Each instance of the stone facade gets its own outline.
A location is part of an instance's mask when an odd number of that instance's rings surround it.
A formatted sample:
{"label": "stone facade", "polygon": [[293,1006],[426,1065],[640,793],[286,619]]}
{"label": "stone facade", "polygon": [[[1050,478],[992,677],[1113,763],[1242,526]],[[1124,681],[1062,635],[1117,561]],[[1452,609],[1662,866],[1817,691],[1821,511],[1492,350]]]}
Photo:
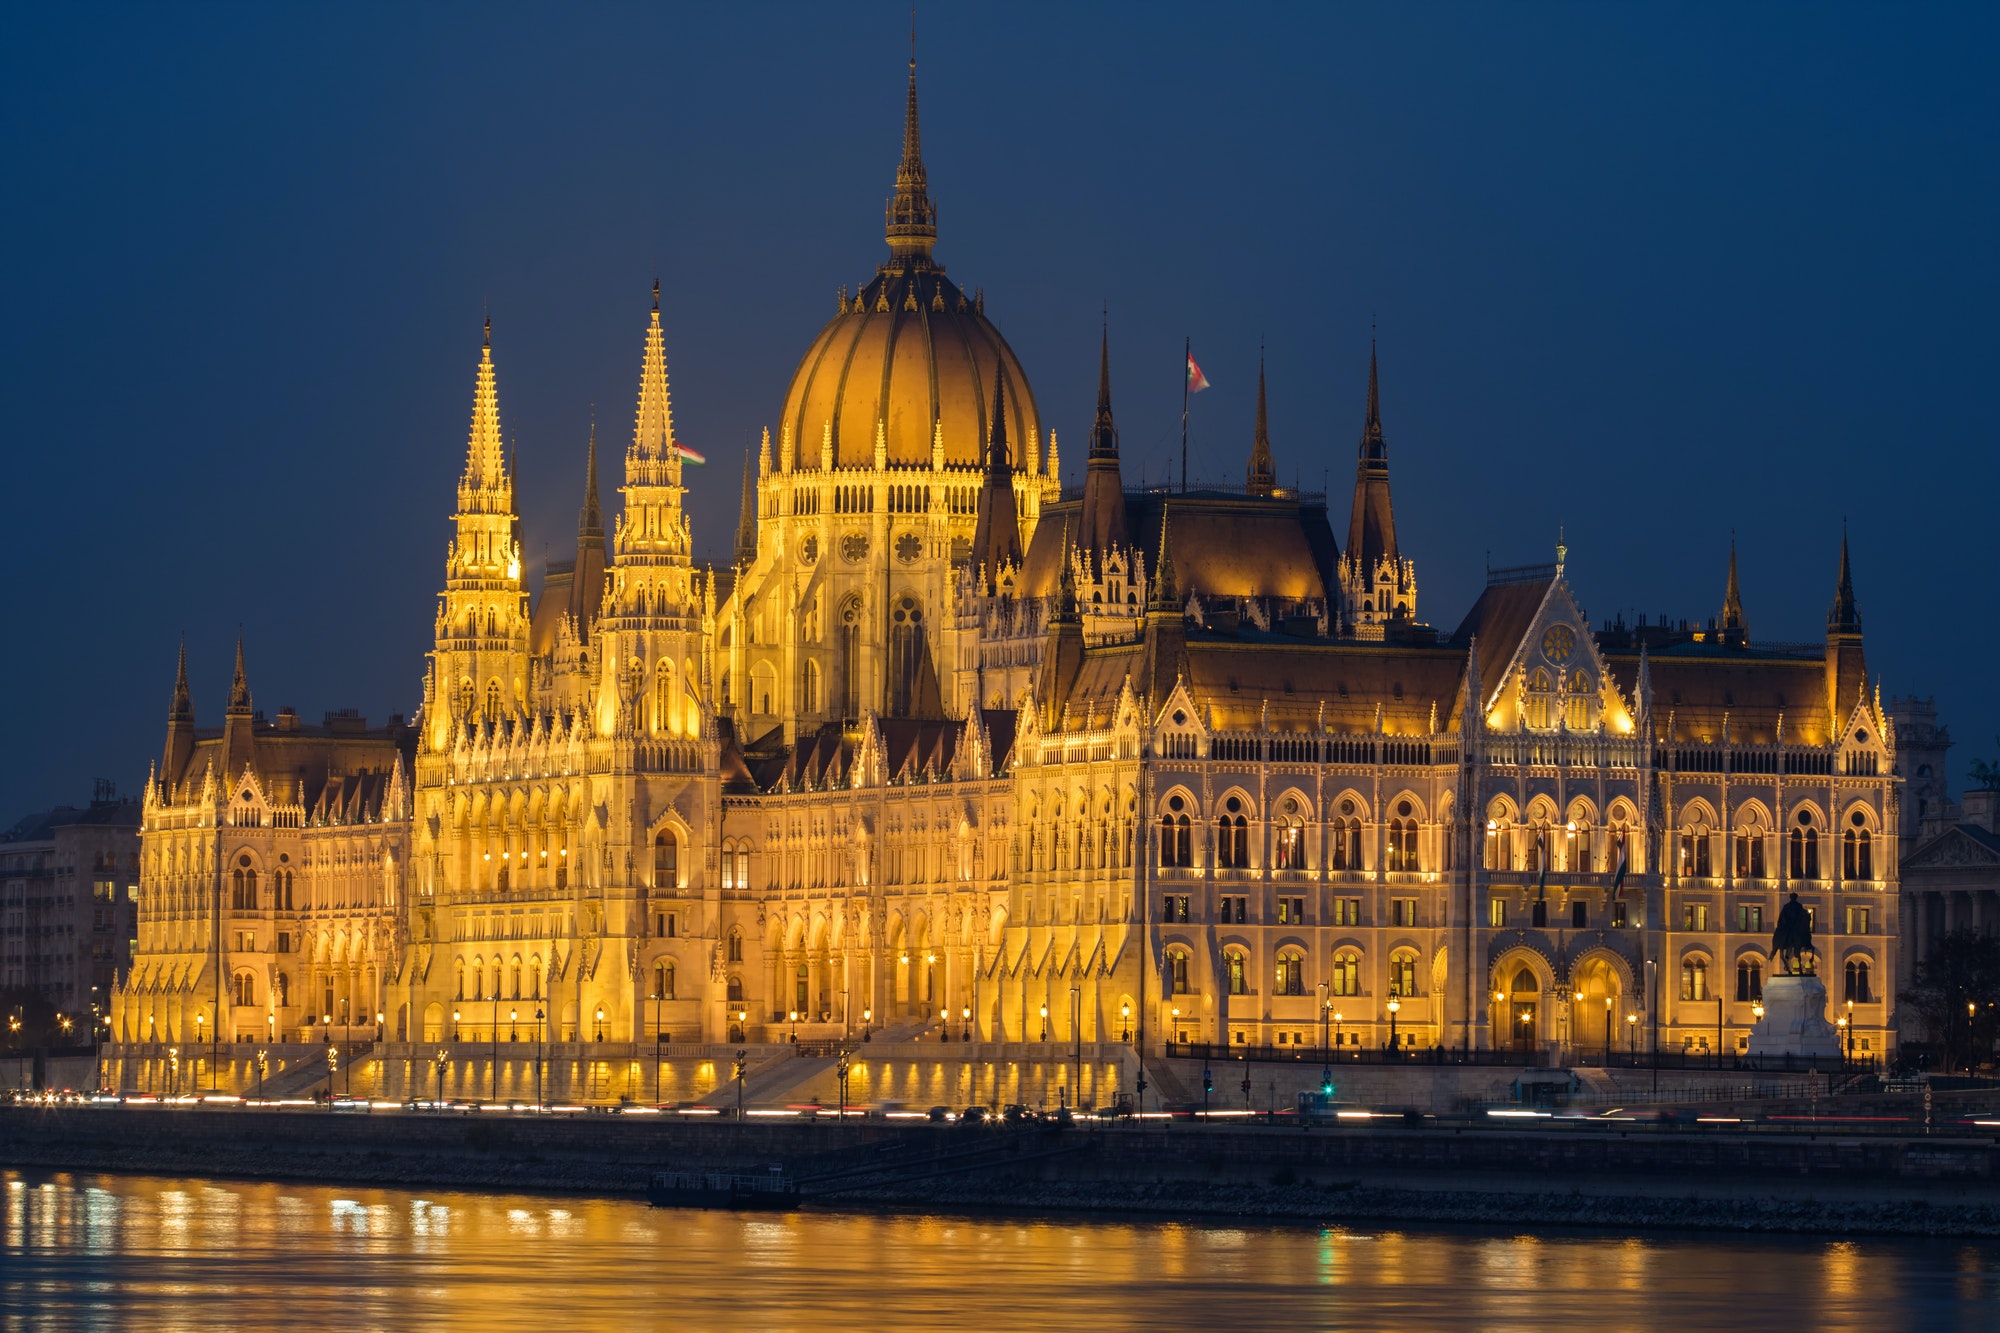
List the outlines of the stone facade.
{"label": "stone facade", "polygon": [[139,885],[139,801],[115,799],[108,784],[100,783],[97,795],[85,809],[63,806],[24,817],[0,836],[0,990],[36,990],[68,1020],[76,1041],[89,1041],[91,1026],[109,1012],[114,987],[130,969]]}

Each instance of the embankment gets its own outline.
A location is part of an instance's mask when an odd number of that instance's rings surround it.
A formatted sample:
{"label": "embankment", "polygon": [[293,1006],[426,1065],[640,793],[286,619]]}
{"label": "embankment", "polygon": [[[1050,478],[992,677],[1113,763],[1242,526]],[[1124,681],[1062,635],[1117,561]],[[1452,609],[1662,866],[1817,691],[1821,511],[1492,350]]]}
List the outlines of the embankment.
{"label": "embankment", "polygon": [[1845,1234],[2000,1236],[2000,1149],[1993,1138],[1783,1133],[1605,1127],[1498,1130],[1476,1125],[1295,1130],[1180,1123],[1061,1130],[945,1127],[878,1122],[767,1123],[596,1115],[533,1118],[498,1114],[376,1114],[141,1107],[0,1107],[0,1167],[636,1195],[655,1170],[788,1172],[802,1180],[814,1206],[1221,1215],[1369,1226],[1449,1223],[1827,1232]]}

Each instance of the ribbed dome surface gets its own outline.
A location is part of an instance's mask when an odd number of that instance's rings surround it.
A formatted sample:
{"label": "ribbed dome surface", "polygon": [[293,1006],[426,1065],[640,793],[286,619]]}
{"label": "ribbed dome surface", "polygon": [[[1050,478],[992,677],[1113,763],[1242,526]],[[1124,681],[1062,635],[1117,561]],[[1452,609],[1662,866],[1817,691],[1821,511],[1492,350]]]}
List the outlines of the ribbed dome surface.
{"label": "ribbed dome surface", "polygon": [[940,425],[946,464],[981,466],[998,367],[1007,371],[1008,439],[1014,466],[1026,466],[1039,435],[1039,417],[1032,390],[1017,358],[997,329],[938,267],[921,257],[891,262],[824,327],[801,362],[786,396],[782,424],[791,430],[797,468],[818,468],[822,440],[830,424],[835,467],[872,467],[878,422],[884,427],[888,464],[930,466],[934,425]]}

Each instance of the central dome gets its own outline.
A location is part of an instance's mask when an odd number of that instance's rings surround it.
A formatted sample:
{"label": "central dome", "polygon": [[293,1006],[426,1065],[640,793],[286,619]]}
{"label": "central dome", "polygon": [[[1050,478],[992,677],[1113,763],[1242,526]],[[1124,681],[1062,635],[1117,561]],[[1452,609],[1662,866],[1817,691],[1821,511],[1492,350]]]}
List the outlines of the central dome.
{"label": "central dome", "polygon": [[1014,467],[1038,467],[1039,419],[1031,387],[1014,353],[983,311],[983,296],[967,297],[931,259],[936,213],[928,195],[918,132],[915,63],[912,59],[902,160],[887,211],[887,236],[893,257],[852,301],[842,294],[839,311],[814,340],[790,382],[780,424],[791,436],[796,468],[817,469],[823,441],[830,439],[834,467],[873,468],[879,430],[888,465],[931,466],[934,437],[940,436],[946,465],[982,467],[995,385],[1003,368],[1007,379],[1008,440],[1015,445]]}

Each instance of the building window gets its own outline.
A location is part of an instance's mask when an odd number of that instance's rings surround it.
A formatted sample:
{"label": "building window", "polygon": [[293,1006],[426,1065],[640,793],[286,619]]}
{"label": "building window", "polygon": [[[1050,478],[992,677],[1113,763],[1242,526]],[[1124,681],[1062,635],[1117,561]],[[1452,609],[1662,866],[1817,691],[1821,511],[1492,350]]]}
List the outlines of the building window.
{"label": "building window", "polygon": [[1709,998],[1707,978],[1707,964],[1704,959],[1694,958],[1684,962],[1682,970],[1681,999],[1685,1001],[1701,1001]]}
{"label": "building window", "polygon": [[1247,897],[1226,895],[1219,898],[1220,922],[1226,924],[1247,924]]}
{"label": "building window", "polygon": [[1754,933],[1763,931],[1764,912],[1762,904],[1738,904],[1736,911],[1736,930],[1742,933]]}
{"label": "building window", "polygon": [[1733,872],[1736,877],[1756,879],[1765,877],[1764,832],[1756,827],[1740,831],[1735,841],[1735,859]]}
{"label": "building window", "polygon": [[656,964],[654,980],[654,998],[661,1000],[672,1000],[676,998],[676,967],[672,961],[662,961]]}
{"label": "building window", "polygon": [[1582,898],[1572,899],[1571,908],[1571,927],[1577,929],[1586,928],[1588,919],[1587,910],[1587,903]]}
{"label": "building window", "polygon": [[[1331,848],[1331,868],[1337,870],[1361,870],[1363,866],[1361,821],[1355,817],[1336,817],[1330,825]],[[1352,801],[1344,801],[1343,811],[1352,810]]]}
{"label": "building window", "polygon": [[1163,921],[1169,922],[1184,923],[1190,921],[1190,897],[1186,895],[1166,895],[1163,900]]}
{"label": "building window", "polygon": [[1796,879],[1819,879],[1819,837],[1813,826],[1810,812],[1801,810],[1797,817],[1797,827],[1793,828],[1788,839],[1789,858],[1789,877]]}
{"label": "building window", "polygon": [[1387,870],[1394,872],[1414,872],[1420,869],[1418,850],[1418,824],[1412,816],[1412,806],[1407,800],[1399,803],[1396,816],[1390,820],[1387,837]]}
{"label": "building window", "polygon": [[[1248,868],[1249,864],[1247,821],[1242,814],[1226,815],[1217,817],[1217,863],[1222,868]],[[1237,798],[1230,797],[1230,805],[1237,805]]]}
{"label": "building window", "polygon": [[1338,898],[1333,901],[1333,926],[1359,926],[1361,900],[1357,898]]}
{"label": "building window", "polygon": [[1848,961],[1845,969],[1844,1000],[1859,1004],[1873,1003],[1869,962],[1860,958]]}
{"label": "building window", "polygon": [[238,1006],[253,1006],[255,1002],[255,990],[254,977],[250,972],[236,973],[233,991],[233,1003]]}
{"label": "building window", "polygon": [[1277,962],[1275,994],[1287,996],[1297,996],[1303,994],[1303,956],[1293,953],[1280,955]]}
{"label": "building window", "polygon": [[1704,826],[1698,825],[1683,832],[1681,839],[1680,873],[1682,877],[1707,878],[1712,876],[1711,841],[1709,830]]}
{"label": "building window", "polygon": [[1168,982],[1170,995],[1188,994],[1190,990],[1189,979],[1189,956],[1185,950],[1175,949],[1170,951],[1168,956],[1169,970]]}
{"label": "building window", "polygon": [[1762,964],[1756,960],[1744,960],[1739,962],[1736,971],[1736,992],[1735,997],[1738,1002],[1745,1003],[1760,1001],[1762,997]]}
{"label": "building window", "polygon": [[1231,951],[1225,955],[1225,967],[1227,990],[1230,995],[1248,995],[1247,976],[1247,959],[1241,952]]}
{"label": "building window", "polygon": [[1304,869],[1304,830],[1302,825],[1295,821],[1288,821],[1277,828],[1274,849],[1276,869]]}
{"label": "building window", "polygon": [[1191,825],[1189,817],[1185,814],[1161,816],[1160,865],[1166,868],[1192,866]]}
{"label": "building window", "polygon": [[[1872,878],[1872,840],[1870,832],[1865,827],[1848,829],[1843,835],[1843,876],[1848,879],[1865,880]],[[1864,818],[1857,810],[1853,817],[1857,824]]]}
{"label": "building window", "polygon": [[1706,932],[1709,928],[1708,905],[1701,903],[1683,903],[1683,930],[1691,932]]}
{"label": "building window", "polygon": [[1393,927],[1412,928],[1417,927],[1417,900],[1412,898],[1398,898],[1391,901],[1391,923]]}
{"label": "building window", "polygon": [[1493,897],[1489,899],[1489,926],[1493,928],[1504,928],[1507,923],[1507,906],[1505,898]]}
{"label": "building window", "polygon": [[740,930],[732,929],[727,939],[726,946],[726,961],[732,963],[739,963],[743,961],[743,939]]}
{"label": "building window", "polygon": [[1611,909],[1611,927],[1616,928],[1625,928],[1628,924],[1627,905],[1623,900],[1613,902]]}
{"label": "building window", "polygon": [[1337,996],[1357,996],[1361,993],[1358,985],[1359,965],[1358,954],[1344,951],[1333,959],[1330,977],[1330,994]]}
{"label": "building window", "polygon": [[653,887],[663,889],[678,888],[678,841],[672,830],[662,830],[655,838],[653,861]]}
{"label": "building window", "polygon": [[1416,994],[1415,978],[1416,962],[1415,956],[1406,952],[1391,957],[1389,969],[1389,992],[1392,997],[1409,998]]}

